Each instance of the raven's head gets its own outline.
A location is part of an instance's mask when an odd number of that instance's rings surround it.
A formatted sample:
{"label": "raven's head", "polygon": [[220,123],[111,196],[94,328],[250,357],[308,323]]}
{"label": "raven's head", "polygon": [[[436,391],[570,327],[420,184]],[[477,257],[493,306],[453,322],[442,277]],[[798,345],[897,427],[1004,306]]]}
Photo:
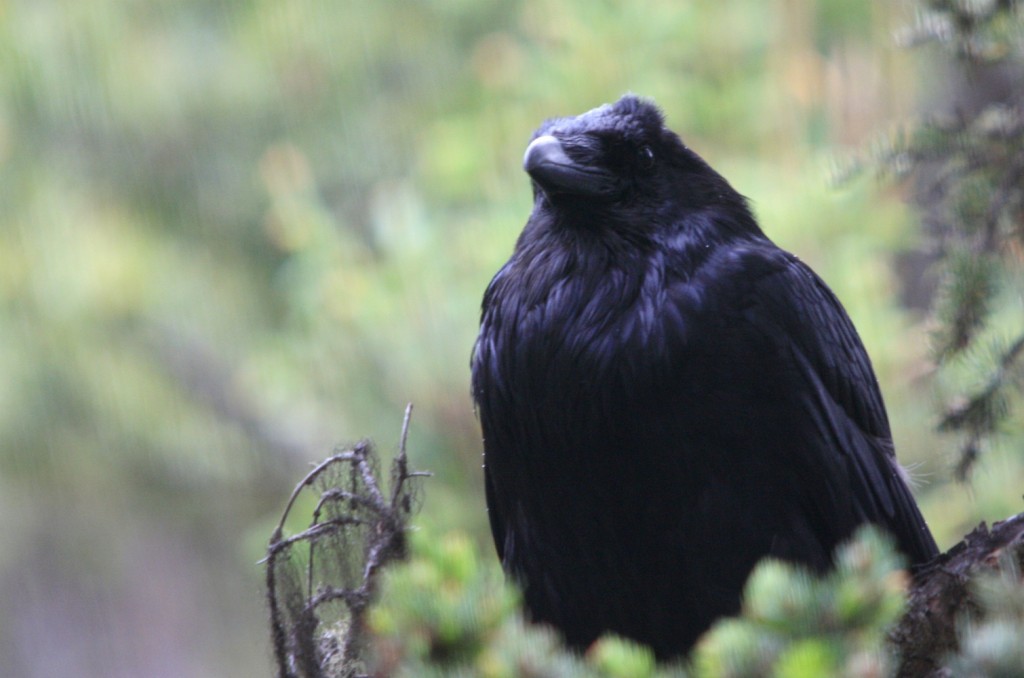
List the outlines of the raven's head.
{"label": "raven's head", "polygon": [[674,216],[712,206],[736,207],[746,213],[745,201],[725,180],[666,127],[662,113],[652,102],[627,94],[614,104],[606,104],[575,117],[549,119],[537,130],[525,153],[524,168],[533,180],[535,194],[556,210],[580,216],[597,212],[606,215],[622,212],[634,217],[674,211]]}

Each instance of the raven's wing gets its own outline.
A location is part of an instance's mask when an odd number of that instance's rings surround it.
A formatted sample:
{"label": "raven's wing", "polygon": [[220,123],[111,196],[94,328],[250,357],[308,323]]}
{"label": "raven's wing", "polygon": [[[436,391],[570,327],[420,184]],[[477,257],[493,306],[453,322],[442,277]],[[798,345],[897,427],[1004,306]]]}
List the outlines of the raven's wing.
{"label": "raven's wing", "polygon": [[505,553],[505,542],[506,536],[502,516],[498,515],[500,510],[495,495],[494,482],[492,478],[492,474],[485,463],[484,467],[485,495],[489,523],[491,530],[499,561],[504,563]]}
{"label": "raven's wing", "polygon": [[772,373],[785,375],[781,387],[790,389],[799,402],[792,416],[804,418],[794,428],[812,441],[794,440],[789,449],[795,455],[794,472],[806,475],[804,486],[810,504],[825,512],[847,513],[856,523],[867,521],[881,525],[892,534],[913,565],[928,561],[937,553],[937,547],[912,496],[894,454],[888,418],[870,360],[853,325],[838,299],[818,276],[794,256],[773,247],[767,252],[757,247],[746,260],[742,276],[750,283],[739,314],[750,332],[762,332],[775,349],[771,358],[782,363]]}

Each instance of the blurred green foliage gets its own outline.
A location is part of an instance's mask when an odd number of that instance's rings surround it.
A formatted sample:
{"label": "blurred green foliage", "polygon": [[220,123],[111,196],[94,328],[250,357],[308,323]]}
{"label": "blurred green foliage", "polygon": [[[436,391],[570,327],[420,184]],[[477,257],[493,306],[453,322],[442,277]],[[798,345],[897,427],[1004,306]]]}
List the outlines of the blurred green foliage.
{"label": "blurred green foliage", "polygon": [[1020,643],[1024,631],[1024,591],[1019,563],[1010,553],[1004,553],[1000,559],[1001,573],[979,577],[974,583],[984,615],[973,618],[963,615],[960,632],[962,647],[957,655],[949,657],[948,665],[953,675],[1006,677],[1019,676],[1024,669],[1024,644]]}
{"label": "blurred green foliage", "polygon": [[412,539],[414,558],[387,573],[380,603],[371,614],[372,651],[376,658],[375,671],[394,676],[483,676],[497,678],[524,676],[604,676],[608,678],[648,678],[687,675],[712,677],[775,676],[782,678],[816,678],[822,676],[879,676],[892,674],[893,665],[885,644],[885,632],[902,611],[907,578],[890,540],[871,529],[864,529],[838,551],[836,572],[818,578],[802,569],[776,561],[762,561],[748,581],[742,617],[721,621],[702,639],[688,665],[656,665],[649,650],[612,635],[600,639],[583,657],[562,650],[547,627],[525,625],[516,605],[518,596],[502,582],[500,570],[493,561],[482,562],[476,547],[464,533],[450,533],[440,540],[419,531]]}
{"label": "blurred green foliage", "polygon": [[881,143],[873,163],[887,174],[910,179],[921,216],[923,241],[941,283],[935,300],[930,303],[936,323],[932,335],[934,359],[942,371],[942,384],[952,393],[938,428],[960,438],[961,453],[955,469],[958,480],[968,478],[977,460],[1009,428],[1019,434],[1018,414],[1024,389],[1024,317],[1018,293],[1024,284],[1021,252],[1024,245],[1024,91],[1024,6],[1017,0],[994,0],[987,2],[952,2],[948,0],[923,1],[916,23],[903,32],[902,41],[911,45],[934,44],[945,58],[950,84],[948,100],[916,121],[911,134],[899,134]]}
{"label": "blurred green foliage", "polygon": [[819,578],[787,563],[768,561],[761,562],[747,582],[742,617],[720,621],[701,642],[694,659],[699,676],[753,676],[768,675],[790,678],[822,676],[890,676],[894,668],[885,644],[885,630],[897,620],[903,609],[907,575],[899,569],[902,564],[889,539],[874,529],[862,528],[851,541],[837,550],[835,571]]}
{"label": "blurred green foliage", "polygon": [[[410,399],[417,407],[408,449],[416,467],[433,470],[421,521],[450,546],[451,540],[484,544],[479,568],[493,572],[479,479],[479,434],[468,393],[468,362],[482,289],[509,252],[529,209],[529,186],[518,165],[529,134],[544,117],[573,114],[632,91],[657,99],[675,129],[752,200],[768,234],[817,268],[847,305],[874,359],[888,400],[901,459],[918,467],[925,513],[945,545],[978,520],[1015,512],[1024,475],[1018,460],[994,454],[969,493],[946,485],[948,459],[930,432],[934,422],[921,320],[899,309],[889,254],[914,239],[913,220],[898,199],[860,181],[837,192],[827,189],[827,161],[912,108],[927,68],[891,47],[890,33],[906,16],[901,5],[842,0],[634,3],[575,0],[334,2],[329,0],[0,0],[0,490],[0,665],[16,676],[264,675],[269,654],[258,561],[286,494],[308,465],[336,444],[372,435],[384,450],[397,444],[400,411]],[[613,645],[591,657],[613,675],[648,665],[643,653]],[[530,647],[540,631],[519,626],[509,642]]]}

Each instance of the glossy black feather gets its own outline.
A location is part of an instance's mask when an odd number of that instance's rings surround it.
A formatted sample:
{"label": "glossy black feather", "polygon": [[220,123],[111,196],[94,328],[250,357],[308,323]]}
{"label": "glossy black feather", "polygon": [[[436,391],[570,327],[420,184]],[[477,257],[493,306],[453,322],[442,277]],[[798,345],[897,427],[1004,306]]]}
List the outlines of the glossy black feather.
{"label": "glossy black feather", "polygon": [[937,549],[895,462],[888,420],[869,358],[840,302],[810,269],[763,236],[741,195],[665,127],[661,113],[648,101],[627,97],[578,117],[548,121],[536,133],[525,164],[534,180],[535,207],[508,263],[498,272],[485,293],[480,331],[473,357],[473,390],[484,434],[487,504],[496,547],[506,571],[521,585],[531,618],[555,625],[574,646],[584,647],[607,630],[650,644],[661,658],[683,654],[716,617],[737,611],[743,582],[758,559],[770,555],[824,569],[836,545],[866,520],[888,528],[912,563],[923,563]]}

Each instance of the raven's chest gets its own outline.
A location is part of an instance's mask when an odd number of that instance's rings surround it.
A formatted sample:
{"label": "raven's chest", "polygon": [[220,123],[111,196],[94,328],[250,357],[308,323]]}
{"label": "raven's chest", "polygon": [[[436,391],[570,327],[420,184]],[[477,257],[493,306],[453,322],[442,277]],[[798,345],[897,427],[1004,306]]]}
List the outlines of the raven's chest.
{"label": "raven's chest", "polygon": [[634,398],[684,357],[686,325],[679,310],[680,301],[662,271],[650,268],[638,270],[611,267],[595,272],[566,271],[541,278],[529,269],[505,271],[495,279],[488,293],[474,360],[474,391],[478,398],[499,397],[504,403],[532,407],[569,407],[583,400],[613,408],[620,400]]}

